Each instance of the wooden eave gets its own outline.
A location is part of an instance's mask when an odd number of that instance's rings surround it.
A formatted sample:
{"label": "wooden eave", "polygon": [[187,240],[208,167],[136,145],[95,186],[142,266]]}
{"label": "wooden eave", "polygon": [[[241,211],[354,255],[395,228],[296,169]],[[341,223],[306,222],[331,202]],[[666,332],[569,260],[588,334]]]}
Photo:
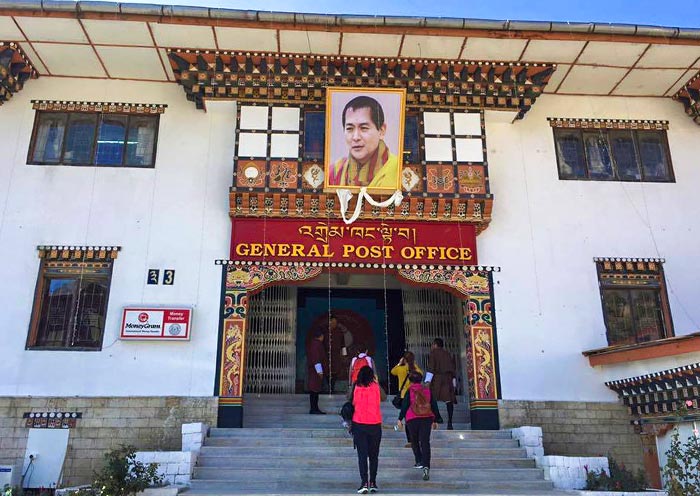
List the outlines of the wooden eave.
{"label": "wooden eave", "polygon": [[672,356],[694,352],[700,352],[700,332],[686,335],[668,338],[635,344],[614,346],[581,352],[588,359],[591,366],[607,365]]}

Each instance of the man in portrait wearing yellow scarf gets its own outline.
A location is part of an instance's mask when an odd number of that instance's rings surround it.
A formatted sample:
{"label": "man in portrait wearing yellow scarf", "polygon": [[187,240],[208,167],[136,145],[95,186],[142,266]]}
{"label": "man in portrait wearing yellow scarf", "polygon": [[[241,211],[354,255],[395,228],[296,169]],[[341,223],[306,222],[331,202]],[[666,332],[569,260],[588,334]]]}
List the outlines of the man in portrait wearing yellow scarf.
{"label": "man in portrait wearing yellow scarf", "polygon": [[347,156],[336,160],[330,172],[329,184],[335,186],[365,186],[369,188],[375,188],[396,189],[398,182],[398,161],[397,156],[391,153],[384,141],[387,127],[384,116],[384,112],[378,101],[371,97],[362,95],[354,98],[348,102],[343,110],[342,119],[345,139],[349,152]]}

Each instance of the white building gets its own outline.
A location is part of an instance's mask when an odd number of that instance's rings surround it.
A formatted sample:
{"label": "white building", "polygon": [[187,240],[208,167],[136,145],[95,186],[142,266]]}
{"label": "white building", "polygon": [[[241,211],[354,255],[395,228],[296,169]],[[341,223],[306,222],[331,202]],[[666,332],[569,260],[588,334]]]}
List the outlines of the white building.
{"label": "white building", "polygon": [[[0,363],[0,463],[17,464],[24,458],[29,427],[50,427],[52,417],[30,418],[29,413],[80,412],[71,425],[65,481],[84,482],[107,448],[124,439],[152,448],[174,447],[183,420],[240,427],[245,409],[244,392],[294,393],[304,391],[303,339],[333,311],[348,326],[374,298],[377,312],[365,314],[369,343],[384,371],[408,346],[423,358],[433,337],[443,337],[460,358],[460,386],[469,404],[473,429],[542,425],[547,454],[612,455],[633,466],[657,467],[653,425],[671,420],[678,405],[690,400],[690,419],[700,397],[700,346],[697,278],[700,274],[696,153],[700,56],[700,30],[637,26],[293,14],[90,2],[52,3],[30,0],[0,5],[0,99],[0,234],[3,359]],[[352,246],[385,246],[407,240],[381,238],[380,223],[413,232],[413,245],[474,249],[470,260],[406,250],[407,257],[355,253],[344,258],[331,236],[311,230],[319,225],[342,227],[339,196],[322,182],[333,162],[323,158],[327,88],[406,89],[403,144],[402,202],[390,207],[365,207]],[[191,309],[191,321],[175,316],[179,329],[133,328],[130,334],[157,333],[152,340],[122,339],[124,308],[133,308],[156,326],[153,308]],[[258,333],[289,345],[277,358],[250,337]],[[250,243],[270,244],[303,244],[303,252],[250,251]],[[643,460],[643,444],[654,452]],[[280,369],[274,380],[265,370]]]}

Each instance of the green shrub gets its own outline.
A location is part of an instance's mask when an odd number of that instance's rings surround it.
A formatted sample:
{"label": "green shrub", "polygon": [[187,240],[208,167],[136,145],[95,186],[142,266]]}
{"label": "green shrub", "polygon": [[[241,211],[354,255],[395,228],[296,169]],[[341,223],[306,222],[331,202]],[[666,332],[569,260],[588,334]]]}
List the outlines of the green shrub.
{"label": "green shrub", "polygon": [[[105,464],[102,470],[97,473],[93,485],[94,493],[100,496],[127,496],[135,494],[151,486],[161,485],[163,481],[162,476],[157,474],[158,465],[154,463],[146,464],[136,461],[136,451],[134,447],[123,445],[105,454]],[[90,492],[86,491],[82,495],[87,496]]]}
{"label": "green shrub", "polygon": [[640,468],[636,474],[625,468],[624,464],[619,465],[613,458],[609,457],[609,474],[603,470],[597,471],[591,470],[590,472],[587,467],[584,467],[586,471],[586,490],[621,491],[642,491],[646,489],[647,485],[646,475]]}
{"label": "green shrub", "polygon": [[675,428],[672,436],[671,445],[668,451],[666,452],[667,462],[663,470],[666,488],[669,496],[700,496],[700,442],[697,431],[684,443],[680,442],[678,429]]}

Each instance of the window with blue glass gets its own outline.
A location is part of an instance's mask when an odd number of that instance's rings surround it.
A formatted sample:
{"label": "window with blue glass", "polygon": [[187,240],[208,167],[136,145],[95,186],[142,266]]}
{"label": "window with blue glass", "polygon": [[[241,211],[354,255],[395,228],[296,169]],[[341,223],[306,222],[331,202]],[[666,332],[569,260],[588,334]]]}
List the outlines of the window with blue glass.
{"label": "window with blue glass", "polygon": [[322,161],[324,158],[325,144],[325,111],[306,111],[304,114],[304,145],[303,160],[313,160]]}
{"label": "window with blue glass", "polygon": [[155,163],[159,115],[137,115],[110,113],[82,112],[47,112],[39,111],[36,116],[28,160],[28,164],[45,165],[109,166],[122,167],[153,167]]}
{"label": "window with blue glass", "polygon": [[404,158],[403,162],[407,164],[416,164],[420,163],[420,139],[419,118],[418,114],[409,113],[405,116],[404,135]]}
{"label": "window with blue glass", "polygon": [[651,182],[673,182],[674,180],[666,132],[654,130],[615,130],[603,129],[589,130],[562,128],[555,128],[554,133],[556,154],[560,179]]}

